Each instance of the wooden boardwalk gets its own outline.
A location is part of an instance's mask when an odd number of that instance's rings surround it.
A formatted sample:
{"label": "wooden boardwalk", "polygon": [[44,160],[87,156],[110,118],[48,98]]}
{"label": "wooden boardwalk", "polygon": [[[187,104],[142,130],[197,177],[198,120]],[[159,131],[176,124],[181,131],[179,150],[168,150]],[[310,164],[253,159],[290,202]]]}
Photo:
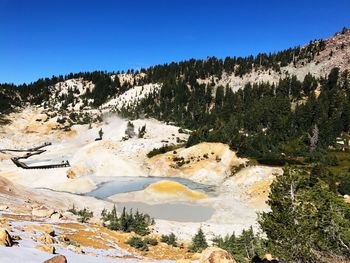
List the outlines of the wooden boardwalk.
{"label": "wooden boardwalk", "polygon": [[22,168],[23,169],[46,169],[59,168],[70,167],[69,161],[66,161],[59,164],[38,165],[29,166],[23,162],[19,161],[22,159],[27,159],[32,156],[41,154],[47,150],[43,150],[41,149],[45,147],[50,145],[52,144],[48,142],[36,147],[28,149],[0,149],[0,152],[27,152],[26,154],[20,157],[12,157],[11,159],[14,164],[18,167]]}

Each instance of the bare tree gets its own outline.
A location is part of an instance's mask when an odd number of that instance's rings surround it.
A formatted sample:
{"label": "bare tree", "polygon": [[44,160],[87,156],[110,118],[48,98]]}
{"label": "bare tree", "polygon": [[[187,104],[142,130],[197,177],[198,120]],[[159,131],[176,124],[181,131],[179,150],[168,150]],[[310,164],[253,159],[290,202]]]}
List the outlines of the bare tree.
{"label": "bare tree", "polygon": [[319,138],[319,130],[316,124],[315,125],[312,131],[312,137],[309,133],[308,135],[310,143],[310,151],[314,151],[317,147],[318,142]]}

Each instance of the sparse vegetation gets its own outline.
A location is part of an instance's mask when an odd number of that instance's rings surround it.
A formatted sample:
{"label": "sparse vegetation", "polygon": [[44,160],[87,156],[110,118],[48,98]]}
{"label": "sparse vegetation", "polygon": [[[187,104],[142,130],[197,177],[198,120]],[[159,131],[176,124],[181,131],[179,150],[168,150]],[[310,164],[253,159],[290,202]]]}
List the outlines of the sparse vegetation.
{"label": "sparse vegetation", "polygon": [[162,235],[160,241],[161,242],[165,243],[171,246],[176,247],[178,246],[176,239],[177,241],[177,239],[174,233],[172,233],[168,235]]}
{"label": "sparse vegetation", "polygon": [[150,158],[156,155],[165,153],[169,151],[173,151],[183,146],[181,145],[163,145],[163,146],[159,148],[155,148],[148,153],[147,156],[149,158]]}
{"label": "sparse vegetation", "polygon": [[149,215],[138,212],[134,213],[130,209],[130,213],[126,212],[126,208],[124,207],[121,215],[118,217],[115,205],[112,210],[108,212],[105,208],[101,214],[101,219],[106,227],[112,230],[116,230],[126,232],[134,232],[142,236],[149,234],[149,231],[148,227],[154,224],[154,219],[149,216]]}
{"label": "sparse vegetation", "polygon": [[77,210],[74,204],[73,204],[72,208],[68,209],[69,212],[73,213],[73,214],[78,216],[78,221],[82,223],[87,223],[93,216],[93,212],[89,210],[89,208],[84,207],[83,209],[79,210]]}

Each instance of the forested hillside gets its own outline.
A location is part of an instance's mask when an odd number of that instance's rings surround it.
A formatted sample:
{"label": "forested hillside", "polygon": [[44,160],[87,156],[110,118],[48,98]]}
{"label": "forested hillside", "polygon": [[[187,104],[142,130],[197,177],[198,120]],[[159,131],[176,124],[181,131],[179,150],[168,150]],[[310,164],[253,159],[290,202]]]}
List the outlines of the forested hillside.
{"label": "forested hillside", "polygon": [[[350,119],[349,84],[350,30],[345,28],[333,37],[323,40],[315,40],[304,46],[291,48],[280,52],[244,57],[229,57],[222,59],[211,57],[204,60],[192,60],[155,66],[150,68],[123,72],[84,72],[37,80],[35,83],[19,85],[5,84],[0,85],[0,105],[2,113],[27,104],[38,105],[57,111],[64,116],[77,119],[76,115],[89,109],[103,109],[111,112],[116,111],[123,116],[131,118],[152,117],[163,121],[172,122],[194,131],[187,142],[187,147],[202,141],[224,142],[228,144],[240,154],[271,162],[281,163],[295,161],[297,157],[312,159],[321,158],[319,152],[331,145],[335,147],[336,137],[349,131]],[[108,101],[117,101],[122,98],[128,100],[120,106],[116,107]],[[137,86],[140,93],[134,92],[130,97],[122,95]],[[149,86],[147,92],[141,95],[144,85],[152,83],[158,87]],[[314,138],[312,146],[310,138]]]}
{"label": "forested hillside", "polygon": [[276,85],[268,83],[252,84],[248,83],[245,87],[234,94],[230,88],[220,86],[216,88],[215,95],[212,95],[213,87],[194,83],[190,88],[182,81],[171,81],[165,82],[160,92],[151,95],[146,99],[142,101],[134,108],[121,110],[122,114],[129,117],[136,117],[144,115],[167,121],[175,122],[187,128],[196,130],[191,136],[188,142],[188,147],[201,141],[219,141],[227,143],[233,148],[237,149],[241,154],[258,157],[279,155],[283,153],[288,156],[302,154],[309,151],[309,140],[308,135],[313,133],[314,128],[318,130],[317,146],[322,148],[334,143],[337,136],[344,132],[349,132],[350,114],[350,103],[349,98],[350,92],[348,72],[340,73],[338,68],[334,68],[328,77],[317,79],[308,74],[303,81],[299,81],[294,75],[280,80]]}

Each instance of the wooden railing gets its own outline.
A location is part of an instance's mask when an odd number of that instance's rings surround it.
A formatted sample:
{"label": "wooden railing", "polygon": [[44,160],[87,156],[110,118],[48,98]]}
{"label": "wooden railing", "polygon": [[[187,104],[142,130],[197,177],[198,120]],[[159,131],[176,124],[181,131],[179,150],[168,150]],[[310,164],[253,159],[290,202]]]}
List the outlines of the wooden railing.
{"label": "wooden railing", "polygon": [[45,147],[51,145],[51,144],[52,143],[48,142],[41,145],[33,148],[27,149],[0,149],[0,152],[27,152],[24,156],[18,157],[12,157],[11,159],[14,164],[18,167],[25,169],[47,169],[58,168],[69,167],[70,165],[69,161],[62,162],[61,164],[36,165],[30,166],[29,166],[23,162],[19,161],[19,160],[23,159],[27,159],[32,156],[41,154],[47,150],[43,150],[41,149]]}

